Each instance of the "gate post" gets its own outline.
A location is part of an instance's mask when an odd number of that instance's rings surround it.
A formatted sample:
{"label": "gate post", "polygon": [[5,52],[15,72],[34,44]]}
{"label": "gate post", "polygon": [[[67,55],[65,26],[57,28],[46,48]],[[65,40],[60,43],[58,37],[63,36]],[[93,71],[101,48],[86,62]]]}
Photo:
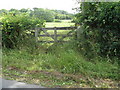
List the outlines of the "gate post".
{"label": "gate post", "polygon": [[78,26],[76,32],[77,30],[77,40],[81,39],[80,38],[80,28],[82,27]]}
{"label": "gate post", "polygon": [[83,26],[78,26],[77,31],[77,39],[80,40],[82,33],[83,35],[83,29],[84,31]]}
{"label": "gate post", "polygon": [[38,27],[35,27],[35,34],[36,42],[38,42]]}
{"label": "gate post", "polygon": [[55,26],[54,31],[54,41],[57,42],[57,30]]}

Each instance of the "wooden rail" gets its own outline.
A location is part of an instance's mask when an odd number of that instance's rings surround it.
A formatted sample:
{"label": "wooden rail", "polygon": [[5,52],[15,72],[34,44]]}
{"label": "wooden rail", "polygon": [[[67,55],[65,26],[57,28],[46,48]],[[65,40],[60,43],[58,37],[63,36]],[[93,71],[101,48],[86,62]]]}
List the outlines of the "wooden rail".
{"label": "wooden rail", "polygon": [[51,28],[47,27],[49,28],[41,28],[39,29],[46,30],[67,30],[76,29],[78,27],[49,27]]}
{"label": "wooden rail", "polygon": [[[41,28],[37,27],[35,30],[35,35],[37,43],[38,42],[45,42],[49,43],[60,42],[68,42],[63,40],[63,39],[67,37],[71,37],[74,35],[70,35],[78,28],[76,27],[60,27],[46,28]],[[53,39],[53,41],[39,41],[38,37],[39,38],[40,37],[49,37]],[[58,34],[57,30],[58,31],[59,30],[71,30],[66,34]],[[47,31],[50,30],[54,30],[54,34],[50,35]],[[41,31],[43,31],[44,35],[41,35]],[[60,36],[63,37],[58,40],[59,35]]]}

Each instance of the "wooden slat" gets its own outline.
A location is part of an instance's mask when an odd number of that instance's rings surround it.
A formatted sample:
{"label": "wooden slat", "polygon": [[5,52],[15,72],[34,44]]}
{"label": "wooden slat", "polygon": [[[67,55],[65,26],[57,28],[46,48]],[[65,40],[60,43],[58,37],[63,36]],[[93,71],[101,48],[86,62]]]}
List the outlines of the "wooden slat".
{"label": "wooden slat", "polygon": [[45,30],[42,30],[46,35],[50,37],[54,40],[54,37],[53,36],[49,36],[51,35]]}
{"label": "wooden slat", "polygon": [[[54,40],[52,41],[39,41],[38,39],[38,42],[45,43],[49,43],[62,42],[69,42],[67,41],[63,41],[63,39],[67,37],[71,37],[74,36],[70,34],[72,34],[72,31],[73,33],[76,28],[77,30],[77,27],[56,27],[52,28],[37,28],[39,32],[38,38],[39,37],[50,37]],[[70,32],[68,32],[68,33],[64,35],[65,34],[57,34],[57,30],[70,30]],[[54,30],[54,34],[52,34],[52,35],[47,32],[49,30]],[[57,37],[58,37],[61,36],[63,37],[58,40],[57,41]],[[42,31],[45,33],[42,35],[40,35],[41,30]],[[38,32],[37,31],[37,33],[38,33]]]}
{"label": "wooden slat", "polygon": [[36,26],[35,30],[35,34],[36,42],[38,41],[38,28]]}
{"label": "wooden slat", "polygon": [[[64,36],[67,37],[72,37],[74,35],[66,35],[58,34],[57,37],[63,36],[62,37]],[[44,35],[38,35],[41,37],[48,37],[50,36]],[[54,35],[50,35],[51,38],[51,36],[54,37]]]}
{"label": "wooden slat", "polygon": [[57,30],[55,26],[54,31],[54,41],[57,42]]}
{"label": "wooden slat", "polygon": [[39,41],[37,42],[44,43],[54,43],[54,41]]}
{"label": "wooden slat", "polygon": [[64,36],[60,39],[59,40],[61,41],[73,32],[74,31],[69,31],[71,32],[68,32],[66,36]]}
{"label": "wooden slat", "polygon": [[[41,28],[37,27],[39,31],[40,30],[54,30],[56,28],[56,30],[72,30],[77,29],[77,27],[53,27]],[[35,28],[31,28],[31,30],[35,30]]]}
{"label": "wooden slat", "polygon": [[56,30],[71,30],[77,29],[77,27],[54,27],[50,28],[49,27],[47,28],[40,28],[43,30],[55,30],[55,29],[56,28]]}
{"label": "wooden slat", "polygon": [[[44,43],[54,43],[55,41],[39,41],[37,42]],[[59,43],[62,42],[69,42],[67,41],[56,41],[59,42]]]}

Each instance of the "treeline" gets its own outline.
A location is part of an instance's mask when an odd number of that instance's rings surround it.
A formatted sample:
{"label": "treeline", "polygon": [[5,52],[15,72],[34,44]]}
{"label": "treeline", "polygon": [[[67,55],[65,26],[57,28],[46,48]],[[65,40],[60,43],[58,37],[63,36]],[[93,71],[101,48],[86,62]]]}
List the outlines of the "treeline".
{"label": "treeline", "polygon": [[11,13],[15,15],[18,14],[25,13],[29,14],[30,17],[34,17],[39,19],[44,20],[48,22],[52,22],[56,19],[61,20],[68,19],[72,19],[73,18],[73,14],[66,12],[68,11],[60,10],[53,10],[40,8],[26,9],[24,8],[19,10],[17,9],[9,9],[11,10],[1,9],[0,11],[0,15]]}

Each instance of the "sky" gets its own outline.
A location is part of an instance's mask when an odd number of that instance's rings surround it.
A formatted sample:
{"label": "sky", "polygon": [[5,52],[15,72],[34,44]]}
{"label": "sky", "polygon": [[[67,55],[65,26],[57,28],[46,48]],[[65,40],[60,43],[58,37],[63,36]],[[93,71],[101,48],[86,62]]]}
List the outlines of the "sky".
{"label": "sky", "polygon": [[64,10],[70,12],[68,13],[73,13],[76,11],[71,9],[76,7],[76,0],[1,0],[0,3],[0,9],[7,9],[8,10],[12,8],[16,9],[29,8],[31,9],[35,7],[40,8],[55,9],[60,10]]}

